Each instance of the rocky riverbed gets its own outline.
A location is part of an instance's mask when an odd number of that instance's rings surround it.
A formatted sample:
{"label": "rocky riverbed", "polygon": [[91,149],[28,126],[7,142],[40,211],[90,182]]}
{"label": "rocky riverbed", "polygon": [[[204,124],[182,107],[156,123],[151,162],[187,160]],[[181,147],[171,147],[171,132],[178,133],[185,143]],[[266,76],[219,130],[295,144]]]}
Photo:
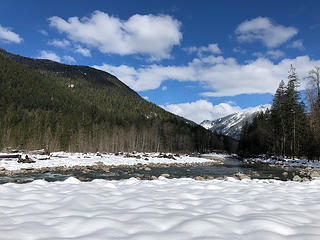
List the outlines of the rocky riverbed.
{"label": "rocky riverbed", "polygon": [[82,181],[90,181],[96,179],[119,180],[133,177],[144,180],[152,180],[156,179],[160,176],[168,178],[192,178],[198,180],[208,180],[219,179],[221,180],[233,177],[240,180],[245,179],[271,179],[287,181],[309,181],[320,176],[320,171],[314,169],[308,168],[280,166],[257,162],[244,162],[236,158],[230,156],[218,161],[212,161],[185,163],[150,163],[129,165],[125,164],[107,165],[100,161],[95,162],[94,165],[86,166],[74,165],[76,166],[61,166],[36,168],[32,167],[26,167],[16,170],[8,170],[0,166],[0,183],[14,182],[17,183],[24,183],[39,179],[44,179],[48,181],[62,181],[70,177],[75,177]]}

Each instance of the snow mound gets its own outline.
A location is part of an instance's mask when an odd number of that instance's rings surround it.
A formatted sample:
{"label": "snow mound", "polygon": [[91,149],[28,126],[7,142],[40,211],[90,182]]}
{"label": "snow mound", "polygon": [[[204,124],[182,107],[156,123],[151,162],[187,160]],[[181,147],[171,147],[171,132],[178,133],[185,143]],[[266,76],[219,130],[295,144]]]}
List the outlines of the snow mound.
{"label": "snow mound", "polygon": [[0,185],[0,236],[1,240],[18,239],[79,239],[111,239],[115,240],[134,239],[184,239],[247,239],[320,239],[320,180],[302,183],[267,180],[250,180],[240,181],[233,179],[229,181],[197,181],[190,179],[167,179],[163,178],[153,181],[139,181],[132,179],[121,181],[115,181],[95,180],[91,182],[78,182],[72,178],[62,182],[49,183],[41,180],[26,184],[8,184]]}

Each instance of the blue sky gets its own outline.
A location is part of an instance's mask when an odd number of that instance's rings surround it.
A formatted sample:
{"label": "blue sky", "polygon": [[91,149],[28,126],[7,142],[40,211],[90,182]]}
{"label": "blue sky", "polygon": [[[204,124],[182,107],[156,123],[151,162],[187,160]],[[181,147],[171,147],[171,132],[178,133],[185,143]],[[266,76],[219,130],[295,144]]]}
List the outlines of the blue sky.
{"label": "blue sky", "polygon": [[152,1],[148,0],[130,1],[92,1],[73,0],[39,1],[7,0],[0,3],[0,46],[8,51],[29,57],[46,58],[68,64],[87,65],[102,69],[115,75],[146,99],[160,105],[168,110],[197,122],[207,119],[215,119],[242,109],[258,105],[271,103],[273,93],[281,80],[286,78],[291,63],[295,66],[301,79],[315,66],[320,66],[319,49],[320,26],[319,1],[223,1]]}

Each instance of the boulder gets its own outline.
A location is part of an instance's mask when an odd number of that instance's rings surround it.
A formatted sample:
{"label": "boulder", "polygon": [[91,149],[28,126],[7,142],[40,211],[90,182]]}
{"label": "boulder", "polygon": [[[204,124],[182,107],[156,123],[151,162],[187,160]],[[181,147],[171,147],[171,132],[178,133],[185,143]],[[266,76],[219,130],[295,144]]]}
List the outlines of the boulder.
{"label": "boulder", "polygon": [[302,180],[302,178],[300,176],[296,175],[295,175],[292,180],[295,181],[301,182]]}
{"label": "boulder", "polygon": [[234,174],[234,177],[240,180],[245,179],[249,179],[251,178],[247,175],[243,173],[239,173],[241,172]]}
{"label": "boulder", "polygon": [[20,163],[35,163],[35,161],[28,157],[30,156],[26,155],[25,158],[26,159],[20,158],[19,158],[17,162]]}
{"label": "boulder", "polygon": [[160,175],[163,177],[168,178],[170,177],[170,174],[166,173]]}
{"label": "boulder", "polygon": [[201,176],[197,176],[195,179],[195,180],[200,181],[204,181],[206,179]]}

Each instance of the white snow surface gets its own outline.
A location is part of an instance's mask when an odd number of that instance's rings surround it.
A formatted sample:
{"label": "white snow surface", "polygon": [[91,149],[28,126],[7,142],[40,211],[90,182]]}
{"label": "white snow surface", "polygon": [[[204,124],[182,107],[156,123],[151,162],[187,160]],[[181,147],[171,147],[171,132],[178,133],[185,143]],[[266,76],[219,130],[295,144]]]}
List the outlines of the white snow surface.
{"label": "white snow surface", "polygon": [[70,178],[63,182],[54,182],[50,183],[40,180],[25,184],[17,184],[11,183],[0,185],[0,240],[34,239],[49,240],[75,239],[80,240],[89,239],[138,240],[187,240],[191,239],[198,240],[214,239],[277,240],[281,239],[320,240],[320,179],[309,182],[285,182],[273,180],[237,180],[230,178],[226,181],[215,180],[209,181],[197,181],[190,179],[166,179],[160,176],[159,180],[152,181],[131,179],[120,181],[95,180],[91,182],[81,182],[74,178]]}
{"label": "white snow surface", "polygon": [[220,159],[224,159],[230,156],[231,156],[231,155],[216,153],[208,153],[204,154],[201,154],[202,157],[210,157]]}
{"label": "white snow surface", "polygon": [[[49,156],[46,156],[34,154],[26,154],[36,163],[18,163],[16,159],[12,158],[4,159],[0,160],[0,167],[3,167],[7,170],[19,170],[23,168],[34,168],[51,167],[64,166],[68,167],[77,166],[91,166],[96,164],[100,162],[108,166],[130,165],[143,164],[148,164],[152,163],[157,164],[192,163],[197,163],[214,162],[214,160],[184,155],[178,157],[174,156],[175,159],[159,157],[161,153],[138,153],[130,154],[131,157],[126,157],[122,155],[108,154],[102,154],[90,153],[81,153],[59,152],[55,152],[50,155],[50,159],[45,159],[49,157]],[[25,158],[25,154],[23,154],[21,158]],[[144,160],[147,158],[149,160]]]}

